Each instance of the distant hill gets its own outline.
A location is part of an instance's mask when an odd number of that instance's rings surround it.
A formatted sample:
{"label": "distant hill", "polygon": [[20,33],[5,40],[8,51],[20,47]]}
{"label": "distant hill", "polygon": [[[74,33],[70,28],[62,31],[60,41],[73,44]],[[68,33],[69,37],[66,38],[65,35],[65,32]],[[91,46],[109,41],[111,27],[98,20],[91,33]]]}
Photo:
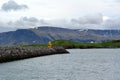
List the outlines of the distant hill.
{"label": "distant hill", "polygon": [[91,30],[87,29],[89,30],[76,29],[78,30],[74,29],[61,28],[55,27],[44,26],[42,27],[27,29],[19,29],[15,31],[6,32],[2,33],[0,33],[0,45],[9,45],[26,44],[41,44],[49,42],[47,41],[52,41],[61,39],[68,40],[75,42],[99,42],[113,40],[120,40],[120,30]]}
{"label": "distant hill", "polygon": [[[89,48],[120,48],[120,40],[109,41],[107,42],[93,43],[86,43],[74,42],[67,40],[54,40],[56,41],[52,41],[52,47],[61,46],[67,49],[76,48],[80,48],[84,49]],[[30,46],[35,47],[39,47],[43,46],[44,47],[48,47],[48,44],[32,44],[28,45],[30,44],[26,45],[22,44],[19,46],[29,47]]]}

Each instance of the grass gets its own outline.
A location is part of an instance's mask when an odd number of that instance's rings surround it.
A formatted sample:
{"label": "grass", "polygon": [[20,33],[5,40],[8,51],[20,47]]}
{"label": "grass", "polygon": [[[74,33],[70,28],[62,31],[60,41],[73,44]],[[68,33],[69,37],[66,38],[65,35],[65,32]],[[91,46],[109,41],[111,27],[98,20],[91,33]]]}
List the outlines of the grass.
{"label": "grass", "polygon": [[[67,40],[56,40],[52,42],[52,45],[55,46],[61,46],[65,48],[120,48],[120,40],[113,41],[98,43],[84,43],[74,42]],[[26,45],[22,44],[21,46],[35,46],[33,47],[38,46],[42,46],[47,47],[47,44],[36,44]]]}

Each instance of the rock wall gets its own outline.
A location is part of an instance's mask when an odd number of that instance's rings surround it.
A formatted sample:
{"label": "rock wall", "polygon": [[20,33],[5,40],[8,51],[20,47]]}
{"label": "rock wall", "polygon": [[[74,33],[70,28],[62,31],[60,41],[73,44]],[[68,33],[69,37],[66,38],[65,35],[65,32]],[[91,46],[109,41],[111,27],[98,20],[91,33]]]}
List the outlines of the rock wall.
{"label": "rock wall", "polygon": [[67,51],[62,47],[55,47],[51,48],[43,47],[19,47],[13,46],[15,47],[0,47],[0,63],[5,62],[12,61],[16,60],[29,58],[41,56],[47,55],[58,54],[68,53],[68,51]]}

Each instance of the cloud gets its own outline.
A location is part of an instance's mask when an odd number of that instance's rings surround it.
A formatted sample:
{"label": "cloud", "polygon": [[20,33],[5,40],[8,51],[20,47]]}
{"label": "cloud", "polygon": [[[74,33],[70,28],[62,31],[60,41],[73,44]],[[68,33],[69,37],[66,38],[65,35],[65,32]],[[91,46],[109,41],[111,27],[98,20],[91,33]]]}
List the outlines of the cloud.
{"label": "cloud", "polygon": [[9,0],[8,2],[3,4],[1,8],[3,11],[13,11],[11,10],[15,11],[25,9],[29,8],[28,7],[28,6],[23,4],[21,5],[20,5],[14,1],[13,0]]}
{"label": "cloud", "polygon": [[120,0],[115,0],[116,2],[120,2]]}
{"label": "cloud", "polygon": [[101,24],[103,21],[103,15],[101,14],[96,14],[92,15],[88,15],[83,17],[81,17],[78,19],[72,19],[71,22],[81,24]]}
{"label": "cloud", "polygon": [[42,19],[40,19],[40,20],[34,17],[24,17],[20,18],[20,19],[13,22],[14,21],[9,21],[7,24],[7,26],[10,26],[15,28],[15,29],[28,28],[32,28],[44,25],[48,25],[48,23]]}
{"label": "cloud", "polygon": [[1,32],[19,29],[25,29],[37,27],[42,26],[48,26],[61,27],[65,28],[78,29],[120,29],[120,18],[114,19],[110,17],[108,19],[108,16],[104,16],[100,14],[95,14],[97,15],[91,16],[92,15],[88,16],[81,17],[77,19],[73,19],[67,20],[69,19],[65,20],[67,19],[50,20],[38,19],[34,17],[23,17],[15,21],[10,21],[6,23],[0,22],[0,32]]}
{"label": "cloud", "polygon": [[18,29],[27,29],[25,28],[29,29],[27,28],[32,28],[40,26],[44,26],[43,25],[45,26],[49,24],[45,21],[46,20],[40,19],[40,20],[34,17],[23,17],[18,20],[14,21],[10,21],[6,23],[2,22],[0,22],[0,32],[12,31]]}
{"label": "cloud", "polygon": [[0,33],[2,32],[11,31],[17,30],[14,28],[8,27],[0,26],[0,30],[1,28]]}
{"label": "cloud", "polygon": [[116,18],[118,19],[111,19],[107,20],[104,24],[104,27],[108,29],[120,29],[120,18]]}
{"label": "cloud", "polygon": [[6,24],[8,24],[14,26],[16,28],[27,28],[34,27],[38,25],[39,25],[39,20],[33,17],[27,18],[28,17],[23,17],[18,20],[13,22],[11,21]]}
{"label": "cloud", "polygon": [[12,31],[15,30],[14,28],[6,24],[7,23],[0,22],[0,32]]}

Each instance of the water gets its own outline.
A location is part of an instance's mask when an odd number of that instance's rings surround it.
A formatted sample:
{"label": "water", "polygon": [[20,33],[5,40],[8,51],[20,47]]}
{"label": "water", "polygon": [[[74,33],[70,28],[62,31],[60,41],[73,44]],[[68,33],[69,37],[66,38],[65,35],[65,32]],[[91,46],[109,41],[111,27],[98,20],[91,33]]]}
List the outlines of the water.
{"label": "water", "polygon": [[34,58],[17,61],[6,63],[4,63],[0,64],[0,80],[120,80],[120,49],[69,49],[68,51],[72,54],[67,54],[53,55],[41,57]]}

